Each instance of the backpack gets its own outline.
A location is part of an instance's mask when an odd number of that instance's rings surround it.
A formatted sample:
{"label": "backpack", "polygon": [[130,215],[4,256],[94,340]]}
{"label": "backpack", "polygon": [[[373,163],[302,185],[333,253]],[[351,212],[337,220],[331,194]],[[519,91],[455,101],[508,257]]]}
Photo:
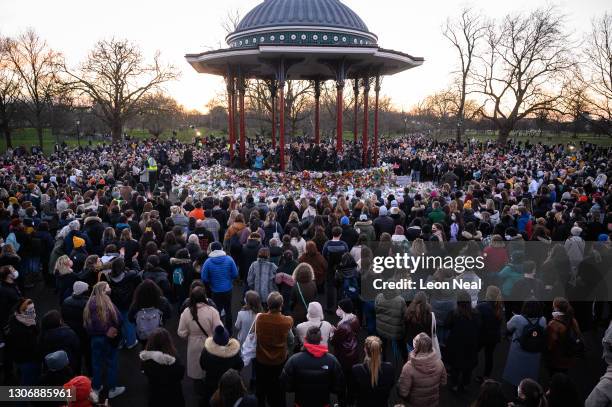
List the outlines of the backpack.
{"label": "backpack", "polygon": [[359,296],[359,283],[356,274],[353,274],[353,276],[343,278],[342,287],[343,297],[353,300],[357,299]]}
{"label": "backpack", "polygon": [[136,331],[137,335],[140,340],[146,340],[152,334],[155,329],[159,328],[162,324],[162,313],[159,309],[152,307],[144,308],[138,311],[135,318],[136,324]]}
{"label": "backpack", "polygon": [[566,326],[566,331],[561,340],[561,349],[564,356],[569,357],[575,357],[582,356],[585,351],[585,345],[581,338],[573,328],[570,323],[569,325],[564,322],[556,321],[561,323]]}
{"label": "backpack", "polygon": [[184,276],[183,271],[181,267],[176,267],[173,272],[173,284],[175,285],[179,285],[180,287],[184,281]]}
{"label": "backpack", "polygon": [[521,347],[524,351],[531,353],[536,353],[543,352],[546,346],[545,337],[545,331],[543,327],[539,324],[539,317],[537,323],[532,323],[530,319],[524,317],[527,322],[527,325],[525,325],[518,340]]}

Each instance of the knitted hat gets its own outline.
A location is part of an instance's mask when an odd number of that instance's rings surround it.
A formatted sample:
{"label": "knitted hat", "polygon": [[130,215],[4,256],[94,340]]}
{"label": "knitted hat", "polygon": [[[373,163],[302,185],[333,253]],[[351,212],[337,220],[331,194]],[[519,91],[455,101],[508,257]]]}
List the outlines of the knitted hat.
{"label": "knitted hat", "polygon": [[80,295],[88,291],[89,287],[88,284],[82,281],[76,281],[73,285],[73,294],[78,295]]}
{"label": "knitted hat", "polygon": [[379,209],[379,216],[387,216],[388,212],[386,207],[385,206],[381,206]]}
{"label": "knitted hat", "polygon": [[218,242],[214,242],[210,245],[211,251],[219,250],[222,250],[222,245]]}
{"label": "knitted hat", "polygon": [[59,350],[52,353],[47,354],[44,359],[47,367],[50,371],[55,372],[60,370],[66,367],[69,363],[68,354],[63,350]]}
{"label": "knitted hat", "polygon": [[367,221],[368,217],[367,214],[363,213],[362,213],[359,218],[360,221]]}
{"label": "knitted hat", "polygon": [[582,229],[579,227],[575,226],[571,228],[571,232],[572,236],[580,236],[582,233]]}
{"label": "knitted hat", "polygon": [[607,234],[603,234],[603,233],[598,236],[598,241],[601,242],[607,242],[609,240],[609,236]]}
{"label": "knitted hat", "polygon": [[221,325],[219,325],[215,328],[213,336],[213,341],[218,345],[222,346],[226,346],[228,344],[230,337],[228,331]]}
{"label": "knitted hat", "polygon": [[84,246],[85,245],[85,241],[84,239],[77,236],[73,236],[73,240],[72,238],[74,248],[76,249]]}
{"label": "knitted hat", "polygon": [[392,209],[394,207],[398,207],[398,201],[396,200],[392,200],[390,206],[391,204]]}
{"label": "knitted hat", "polygon": [[353,313],[354,308],[351,300],[347,298],[344,298],[338,302],[338,307],[342,309],[344,312],[348,314]]}
{"label": "knitted hat", "polygon": [[394,234],[397,235],[404,235],[404,230],[403,226],[399,225],[398,224],[395,228],[395,230]]}
{"label": "knitted hat", "polygon": [[343,216],[341,219],[341,225],[349,225],[350,223],[349,218],[347,216]]}

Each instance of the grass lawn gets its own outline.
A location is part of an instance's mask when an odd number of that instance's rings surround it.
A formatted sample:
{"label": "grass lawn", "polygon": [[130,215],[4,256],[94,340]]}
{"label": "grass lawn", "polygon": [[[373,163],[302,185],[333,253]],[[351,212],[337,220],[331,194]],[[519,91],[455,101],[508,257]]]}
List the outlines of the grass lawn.
{"label": "grass lawn", "polygon": [[[530,140],[533,144],[541,141],[546,144],[569,143],[578,143],[583,141],[605,146],[612,146],[612,136],[598,136],[586,133],[580,134],[575,138],[572,133],[563,133],[557,134],[544,132],[541,137],[537,134],[526,136],[515,133],[511,135],[512,139],[525,141]],[[27,150],[34,145],[38,145],[38,137],[34,128],[23,128],[15,130],[12,134],[13,146],[25,146]],[[70,148],[78,146],[77,136],[53,136],[50,129],[45,129],[43,135],[43,150],[45,154],[50,154],[58,138],[60,143],[65,141]],[[185,129],[177,131],[177,138],[182,142],[191,143],[198,130],[202,136],[227,137],[225,132],[217,130],[211,131],[204,127],[194,129]],[[476,138],[478,140],[496,140],[495,133],[474,132],[468,130],[465,135],[466,139]],[[144,139],[152,136],[147,130],[140,129],[127,130],[127,134],[138,139]],[[455,137],[447,134],[432,134],[431,137],[442,140],[451,139]],[[347,142],[353,140],[353,131],[344,131],[343,138]],[[159,138],[166,141],[172,137],[172,131],[166,131]],[[402,134],[390,135],[381,133],[380,138],[401,138]],[[0,154],[6,150],[5,138],[0,138]],[[108,139],[104,140],[94,137],[92,144],[110,143]],[[89,140],[85,137],[81,137],[80,144],[85,147]],[[362,134],[361,131],[358,135],[358,140],[361,140]]]}

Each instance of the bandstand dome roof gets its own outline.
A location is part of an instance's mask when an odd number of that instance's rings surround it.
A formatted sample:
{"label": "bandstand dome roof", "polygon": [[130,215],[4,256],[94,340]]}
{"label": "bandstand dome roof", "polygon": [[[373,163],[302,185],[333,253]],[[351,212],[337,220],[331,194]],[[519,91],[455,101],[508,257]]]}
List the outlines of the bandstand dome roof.
{"label": "bandstand dome roof", "polygon": [[347,68],[342,68],[346,77],[361,77],[365,74],[392,75],[421,65],[424,60],[406,53],[383,48],[378,45],[378,38],[358,15],[340,0],[264,0],[245,15],[234,31],[226,36],[227,48],[186,55],[187,60],[197,72],[225,76],[231,72],[247,78],[268,79],[279,76],[275,61],[283,60],[292,61],[285,75],[289,79],[313,79],[330,80],[338,77],[338,71],[331,66],[341,62]]}
{"label": "bandstand dome roof", "polygon": [[368,28],[362,19],[350,8],[338,0],[263,0],[265,1],[254,8],[241,20],[233,34],[256,29],[284,26],[324,26],[365,32],[369,32]]}

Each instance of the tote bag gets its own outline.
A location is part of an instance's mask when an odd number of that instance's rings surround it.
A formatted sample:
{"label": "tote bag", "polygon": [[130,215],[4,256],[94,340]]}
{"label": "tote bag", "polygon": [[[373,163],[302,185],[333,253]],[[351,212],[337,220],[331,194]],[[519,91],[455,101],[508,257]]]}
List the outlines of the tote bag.
{"label": "tote bag", "polygon": [[250,328],[246,338],[243,344],[241,350],[241,357],[243,361],[245,367],[249,365],[251,361],[255,358],[257,345],[257,339],[255,326],[259,314],[257,314]]}
{"label": "tote bag", "polygon": [[433,351],[437,353],[440,358],[441,354],[439,342],[437,337],[436,328],[436,318],[434,313],[432,311],[432,324],[431,328],[432,336],[432,343]]}

